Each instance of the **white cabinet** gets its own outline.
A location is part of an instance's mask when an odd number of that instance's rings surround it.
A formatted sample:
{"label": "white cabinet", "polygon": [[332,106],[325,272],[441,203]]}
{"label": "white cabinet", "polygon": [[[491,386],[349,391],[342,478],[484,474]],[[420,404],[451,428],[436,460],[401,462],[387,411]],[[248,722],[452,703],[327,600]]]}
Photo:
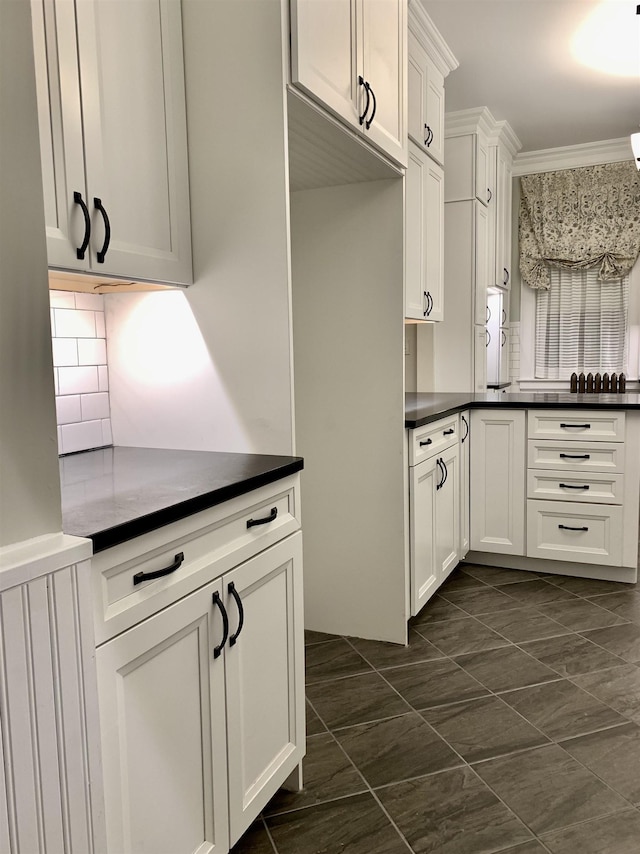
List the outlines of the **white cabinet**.
{"label": "white cabinet", "polygon": [[522,410],[497,409],[493,410],[478,409],[471,412],[471,550],[513,555],[525,555],[525,513],[526,497],[525,484],[526,467],[525,450],[526,412]]}
{"label": "white cabinet", "polygon": [[470,428],[471,423],[469,410],[460,413],[460,518],[459,541],[459,559],[462,560],[470,548]]}
{"label": "white cabinet", "polygon": [[408,132],[413,141],[425,149],[441,165],[444,161],[444,123],[445,101],[444,76],[410,30],[408,46]]}
{"label": "white cabinet", "polygon": [[486,136],[481,133],[466,133],[462,135],[447,135],[445,146],[445,155],[447,162],[447,187],[445,201],[458,201],[476,198],[485,206],[493,200],[493,191],[490,185],[489,162],[489,156]]}
{"label": "white cabinet", "polygon": [[326,3],[315,0],[291,0],[291,78],[293,83],[336,115],[402,166],[407,164],[406,135],[406,65],[407,19],[406,0],[379,0],[373,3],[362,0],[336,0]]}
{"label": "white cabinet", "polygon": [[49,267],[137,279],[184,284],[192,282],[191,245],[181,13],[180,0],[141,0],[134,2],[31,0]]}
{"label": "white cabinet", "polygon": [[492,249],[493,285],[509,290],[511,279],[512,211],[512,154],[501,144],[490,148],[495,174],[495,198],[494,227],[495,235]]}
{"label": "white cabinet", "polygon": [[405,317],[419,320],[442,321],[444,305],[444,173],[442,168],[425,154],[423,150],[409,141],[409,162],[406,176],[405,259]]}

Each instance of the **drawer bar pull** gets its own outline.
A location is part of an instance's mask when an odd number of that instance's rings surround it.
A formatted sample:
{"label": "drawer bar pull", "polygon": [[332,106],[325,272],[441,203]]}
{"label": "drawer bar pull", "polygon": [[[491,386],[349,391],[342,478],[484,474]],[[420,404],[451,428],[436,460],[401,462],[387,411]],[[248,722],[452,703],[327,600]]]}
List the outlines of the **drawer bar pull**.
{"label": "drawer bar pull", "polygon": [[586,429],[590,429],[591,425],[589,424],[573,424],[561,423],[560,426],[562,428],[573,428]]}
{"label": "drawer bar pull", "polygon": [[454,428],[450,428],[450,429],[443,431],[443,435],[450,435],[454,434],[455,431]]}
{"label": "drawer bar pull", "polygon": [[561,483],[559,483],[559,487],[562,488],[572,489],[579,490],[589,490],[589,485],[576,485]]}
{"label": "drawer bar pull", "polygon": [[234,581],[228,584],[228,591],[235,601],[239,612],[239,621],[237,630],[229,638],[229,646],[234,646],[242,630],[244,621],[244,611],[242,601],[235,587]]}
{"label": "drawer bar pull", "polygon": [[269,516],[261,519],[251,519],[247,520],[246,527],[249,528],[260,525],[267,524],[273,521],[277,518],[278,512],[277,507],[272,507]]}
{"label": "drawer bar pull", "polygon": [[427,446],[432,444],[432,439],[429,438],[424,441],[420,441],[419,443],[420,447]]}
{"label": "drawer bar pull", "polygon": [[144,572],[139,572],[133,575],[133,584],[136,585],[148,580],[152,580],[172,573],[180,567],[184,560],[184,553],[182,552],[175,554],[174,563],[167,567],[156,571],[146,573]]}
{"label": "drawer bar pull", "polygon": [[590,454],[580,455],[575,455],[563,453],[560,453],[559,456],[560,458],[575,459],[590,459]]}
{"label": "drawer bar pull", "polygon": [[558,527],[559,529],[573,531],[587,532],[589,530],[587,526],[579,527],[573,527],[564,525],[559,523]]}
{"label": "drawer bar pull", "polygon": [[215,591],[212,595],[212,601],[220,610],[223,622],[223,637],[219,645],[215,646],[213,652],[213,658],[215,659],[219,657],[224,647],[228,637],[229,631],[229,627],[228,616],[221,599],[219,592]]}

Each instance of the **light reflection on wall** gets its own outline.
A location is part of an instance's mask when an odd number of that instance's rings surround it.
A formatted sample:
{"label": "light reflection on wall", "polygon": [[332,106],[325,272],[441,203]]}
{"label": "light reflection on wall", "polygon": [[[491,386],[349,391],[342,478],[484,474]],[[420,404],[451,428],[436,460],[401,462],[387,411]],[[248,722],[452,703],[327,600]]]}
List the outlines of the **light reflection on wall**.
{"label": "light reflection on wall", "polygon": [[640,77],[640,15],[636,14],[636,0],[602,0],[585,20],[573,38],[571,47],[573,57],[582,64],[609,75],[624,77]]}

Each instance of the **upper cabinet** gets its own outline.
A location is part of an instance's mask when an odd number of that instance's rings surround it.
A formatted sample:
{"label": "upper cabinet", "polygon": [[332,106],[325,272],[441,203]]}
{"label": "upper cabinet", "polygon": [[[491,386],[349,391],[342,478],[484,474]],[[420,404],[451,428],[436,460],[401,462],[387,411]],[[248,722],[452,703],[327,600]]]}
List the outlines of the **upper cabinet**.
{"label": "upper cabinet", "polygon": [[32,0],[32,11],[49,267],[185,285],[192,282],[191,243],[181,7],[179,0],[82,0]]}
{"label": "upper cabinet", "polygon": [[508,124],[504,121],[497,123],[495,132],[490,139],[489,152],[489,160],[491,180],[495,188],[495,206],[492,212],[492,229],[494,239],[490,247],[493,285],[499,288],[509,290],[511,281],[512,215],[512,182],[513,158],[522,145]]}
{"label": "upper cabinet", "polygon": [[291,0],[291,78],[293,83],[341,119],[394,161],[402,166],[407,165],[406,92],[407,0],[333,0],[327,3],[316,0]]}

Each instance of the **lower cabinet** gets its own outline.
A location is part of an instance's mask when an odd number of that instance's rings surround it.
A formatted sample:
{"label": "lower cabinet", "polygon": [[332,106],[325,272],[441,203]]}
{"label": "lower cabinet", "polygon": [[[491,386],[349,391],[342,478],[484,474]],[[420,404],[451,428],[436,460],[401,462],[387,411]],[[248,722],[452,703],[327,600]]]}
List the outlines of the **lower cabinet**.
{"label": "lower cabinet", "polygon": [[470,433],[470,414],[468,410],[460,413],[460,509],[459,552],[459,559],[462,560],[470,549],[470,448],[471,444]]}
{"label": "lower cabinet", "polygon": [[103,754],[108,851],[136,854],[226,854],[302,759],[304,748],[304,684],[301,559],[301,534],[297,532],[101,645],[96,652]]}

